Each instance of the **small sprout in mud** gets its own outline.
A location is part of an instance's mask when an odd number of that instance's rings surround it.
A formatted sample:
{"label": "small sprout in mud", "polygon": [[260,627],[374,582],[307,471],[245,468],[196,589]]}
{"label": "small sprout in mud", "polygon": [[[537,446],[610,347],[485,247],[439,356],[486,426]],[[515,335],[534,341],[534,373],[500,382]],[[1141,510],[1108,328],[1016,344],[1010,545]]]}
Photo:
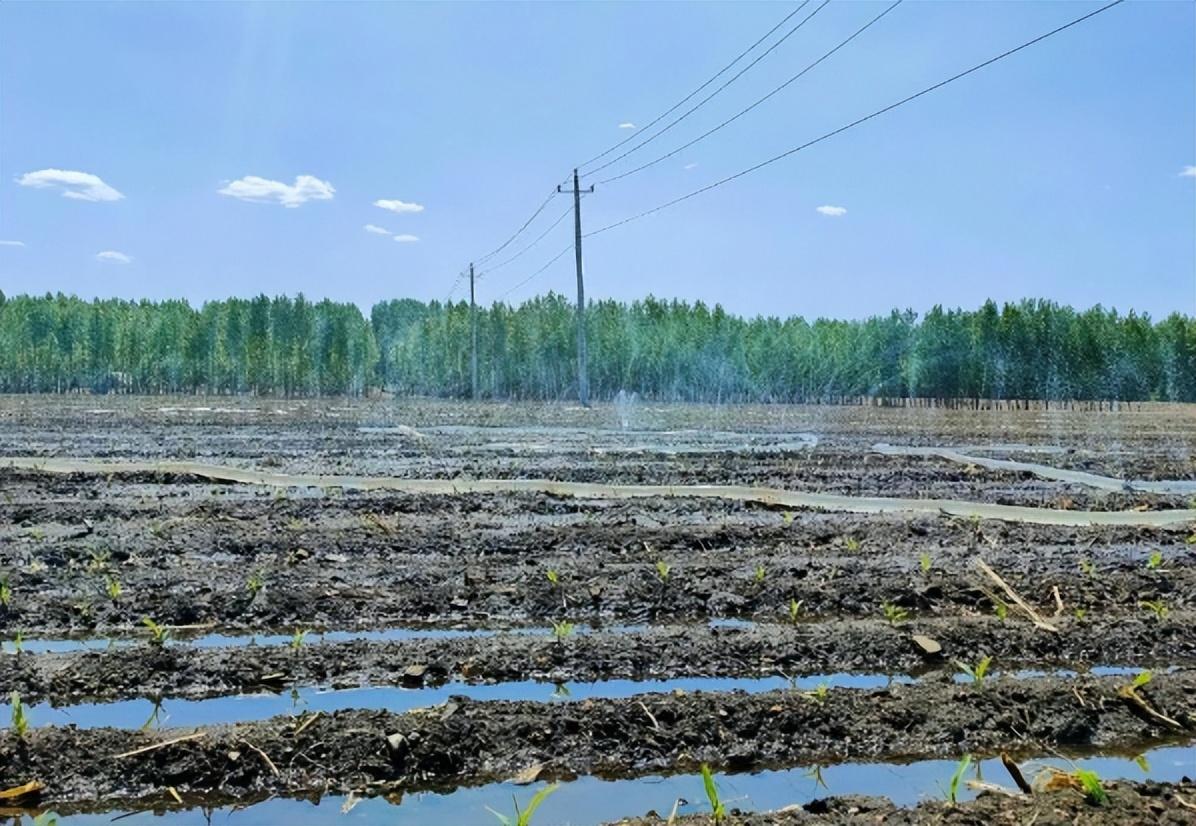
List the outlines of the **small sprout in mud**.
{"label": "small sprout in mud", "polygon": [[23,737],[28,730],[29,726],[20,694],[15,691],[10,694],[10,705],[11,727],[18,737]]}
{"label": "small sprout in mud", "polygon": [[1086,798],[1091,804],[1101,805],[1107,802],[1108,797],[1098,773],[1089,769],[1076,768],[1074,774],[1081,787]]}
{"label": "small sprout in mud", "polygon": [[24,639],[22,631],[18,629],[15,633],[12,642],[14,655],[22,653]]}
{"label": "small sprout in mud", "polygon": [[158,522],[154,523],[151,523],[149,529],[152,536],[158,539],[162,539],[166,538],[167,534],[166,526],[165,522]]}
{"label": "small sprout in mud", "polygon": [[786,510],[782,512],[782,520],[783,524],[787,526],[792,524],[794,520],[794,512]]}
{"label": "small sprout in mud", "polygon": [[930,555],[924,551],[920,556],[919,561],[921,570],[924,576],[930,573],[932,563]]}
{"label": "small sprout in mud", "polygon": [[1143,687],[1149,683],[1153,678],[1152,672],[1148,670],[1142,670],[1133,680],[1130,686],[1134,689]]}
{"label": "small sprout in mud", "polygon": [[658,577],[662,583],[668,583],[672,569],[672,566],[662,560],[658,560],[655,564],[655,569]]}
{"label": "small sprout in mud", "polygon": [[858,552],[861,548],[861,543],[853,537],[849,536],[845,538],[844,543],[845,549],[850,552]]}
{"label": "small sprout in mud", "polygon": [[829,787],[824,780],[821,765],[816,764],[806,772],[804,776],[813,780],[816,788],[820,786],[824,789],[829,790]]}
{"label": "small sprout in mud", "polygon": [[302,647],[309,633],[309,630],[296,628],[289,644],[292,650],[297,653]]}
{"label": "small sprout in mud", "polygon": [[1149,775],[1151,772],[1151,766],[1145,754],[1140,754],[1134,758],[1134,761],[1140,771],[1144,774]]}
{"label": "small sprout in mud", "polygon": [[762,564],[758,564],[755,569],[754,574],[754,580],[757,584],[761,584],[765,581],[766,575],[766,569]]}
{"label": "small sprout in mud", "polygon": [[1163,621],[1169,614],[1170,610],[1166,603],[1161,600],[1153,600],[1149,601],[1140,601],[1139,606],[1153,612],[1158,620]]}
{"label": "small sprout in mud", "polygon": [[1192,533],[1194,534],[1189,535],[1186,540],[1186,544],[1192,545],[1196,545],[1196,533]]}
{"label": "small sprout in mud", "polygon": [[45,530],[40,527],[34,527],[29,530],[29,536],[36,541],[42,541],[45,537]]}
{"label": "small sprout in mud", "polygon": [[1083,621],[1086,616],[1086,609],[1078,607],[1073,610],[1073,615],[1077,621]]}
{"label": "small sprout in mud", "polygon": [[249,576],[246,582],[247,589],[252,596],[255,596],[263,590],[265,584],[263,572],[259,569]]}
{"label": "small sprout in mud", "polygon": [[701,770],[705,792],[712,808],[712,819],[715,824],[720,823],[724,821],[726,817],[726,812],[724,804],[720,800],[719,793],[710,768],[708,764],[702,764]]}
{"label": "small sprout in mud", "polygon": [[802,696],[820,706],[825,704],[829,695],[829,686],[825,683],[819,683],[814,690],[803,692]]}
{"label": "small sprout in mud", "polygon": [[57,812],[52,811],[48,811],[39,814],[34,817],[32,822],[32,826],[58,826],[60,817]]}
{"label": "small sprout in mud", "polygon": [[796,625],[798,623],[802,608],[803,601],[791,598],[788,608],[788,614],[791,623]]}
{"label": "small sprout in mud", "polygon": [[965,754],[956,767],[949,781],[948,787],[945,791],[945,796],[948,801],[953,804],[958,803],[958,797],[964,774],[966,773],[972,762],[972,756],[969,754]]}
{"label": "small sprout in mud", "polygon": [[567,699],[571,696],[571,692],[566,683],[555,683],[551,698],[561,700]]}
{"label": "small sprout in mud", "polygon": [[520,810],[518,803],[515,799],[515,814],[513,818],[501,814],[490,807],[486,807],[500,822],[504,826],[530,826],[533,814],[544,801],[549,796],[557,790],[557,784],[552,784],[541,789],[533,796],[526,809]]}
{"label": "small sprout in mud", "polygon": [[159,695],[154,698],[153,706],[150,714],[144,723],[140,726],[140,730],[145,731],[150,729],[156,725],[161,728],[162,701],[162,697]]}
{"label": "small sprout in mud", "polygon": [[994,606],[994,611],[998,619],[1003,622],[1008,618],[1008,605],[1004,601],[998,600]]}
{"label": "small sprout in mud", "polygon": [[12,590],[8,577],[0,577],[0,607],[9,608],[12,598]]}
{"label": "small sprout in mud", "polygon": [[563,643],[565,639],[572,635],[575,630],[574,624],[566,620],[553,623],[553,635],[558,643]]}
{"label": "small sprout in mud", "polygon": [[1079,561],[1079,567],[1082,573],[1088,576],[1096,576],[1097,571],[1094,564],[1090,559],[1084,558]]}
{"label": "small sprout in mud", "polygon": [[556,570],[552,569],[548,569],[546,573],[546,577],[551,584],[555,586],[559,584],[560,579],[559,574]]}
{"label": "small sprout in mud", "polygon": [[167,627],[156,622],[152,619],[148,617],[144,617],[141,622],[149,631],[151,635],[150,640],[150,644],[155,647],[164,647],[170,636],[170,632]]}
{"label": "small sprout in mud", "polygon": [[89,573],[96,574],[104,572],[106,570],[111,557],[111,552],[107,550],[94,550],[90,552],[90,558],[87,569]]}
{"label": "small sprout in mud", "polygon": [[992,656],[985,656],[974,666],[970,666],[966,663],[960,661],[956,661],[957,666],[961,672],[969,676],[975,684],[983,684],[992,661]]}
{"label": "small sprout in mud", "polygon": [[887,621],[894,626],[908,619],[908,613],[906,609],[889,602],[882,602],[881,607],[882,611]]}
{"label": "small sprout in mud", "polygon": [[1159,570],[1162,565],[1162,555],[1159,550],[1155,550],[1150,555],[1146,564],[1147,569],[1152,570]]}
{"label": "small sprout in mud", "polygon": [[116,603],[120,598],[123,592],[120,582],[113,576],[108,576],[105,580],[105,593],[111,602]]}

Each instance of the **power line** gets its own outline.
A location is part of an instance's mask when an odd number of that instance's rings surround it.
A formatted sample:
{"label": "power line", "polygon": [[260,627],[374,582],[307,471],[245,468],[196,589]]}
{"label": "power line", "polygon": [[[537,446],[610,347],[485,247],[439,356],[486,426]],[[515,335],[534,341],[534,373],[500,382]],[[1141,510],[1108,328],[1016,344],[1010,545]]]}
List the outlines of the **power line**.
{"label": "power line", "polygon": [[516,290],[525,285],[545,271],[553,264],[566,254],[574,249],[574,245],[572,242],[564,248],[537,270],[495,298],[496,301],[501,300]]}
{"label": "power line", "polygon": [[[694,97],[737,63],[779,29],[801,10],[809,0],[805,1],[786,16],[771,29],[710,78],[684,98],[643,127],[643,131],[650,128]],[[638,131],[633,133],[601,153],[579,165],[579,168],[586,166],[604,157],[638,136]]]}
{"label": "power line", "polygon": [[[741,70],[716,89],[712,93],[651,136],[614,158],[586,173],[588,177],[620,161],[657,138],[679,123],[722,91],[757,64],[798,30],[815,15],[829,4],[830,0],[824,0],[813,12],[796,24],[793,28]],[[807,5],[810,0],[804,0],[799,9]]]}
{"label": "power line", "polygon": [[597,182],[601,185],[613,182],[644,170],[681,152],[717,132],[763,103],[799,79],[818,65],[844,47],[894,9],[901,4],[902,0],[897,0],[840,43],[796,74],[741,111],[689,142],[640,166]]}
{"label": "power line", "polygon": [[539,236],[517,253],[498,264],[489,267],[478,275],[479,280],[483,277],[492,273],[516,260],[532,249],[544,238],[572,212],[572,207],[569,207],[542,232]]}
{"label": "power line", "polygon": [[1114,0],[1108,4],[1009,50],[896,102],[814,139],[732,175],[655,207],[587,233],[584,237],[596,235],[658,212],[749,174],[888,112],[1025,49],[1093,17],[1126,1]]}
{"label": "power line", "polygon": [[555,186],[542,203],[537,208],[530,218],[511,236],[495,249],[476,259],[475,263],[482,263],[503,250],[517,238],[535,219],[543,211],[556,195]]}

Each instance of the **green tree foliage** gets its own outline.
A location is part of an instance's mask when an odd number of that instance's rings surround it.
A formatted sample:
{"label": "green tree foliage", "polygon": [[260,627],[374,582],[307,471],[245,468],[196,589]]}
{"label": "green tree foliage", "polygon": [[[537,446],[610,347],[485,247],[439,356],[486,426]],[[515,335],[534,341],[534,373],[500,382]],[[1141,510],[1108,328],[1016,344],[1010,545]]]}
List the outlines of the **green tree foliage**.
{"label": "green tree foliage", "polygon": [[[611,398],[621,390],[654,399],[696,401],[816,402],[864,396],[955,399],[1146,400],[1196,401],[1196,319],[1176,314],[1156,323],[1145,316],[1097,307],[1081,312],[1045,301],[985,305],[973,312],[936,306],[920,318],[911,310],[857,321],[731,316],[720,307],[649,298],[634,302],[596,301],[586,311],[592,390],[596,398]],[[355,305],[284,297],[210,301],[197,310],[183,301],[82,300],[61,295],[3,297],[0,293],[0,392],[194,392],[286,395],[355,395],[379,388],[405,395],[467,396],[470,385],[470,313],[468,304],[395,300],[375,304],[367,321]],[[478,310],[480,388],[488,398],[561,399],[572,395],[576,379],[574,312],[569,298],[551,293],[514,307],[499,303]]]}

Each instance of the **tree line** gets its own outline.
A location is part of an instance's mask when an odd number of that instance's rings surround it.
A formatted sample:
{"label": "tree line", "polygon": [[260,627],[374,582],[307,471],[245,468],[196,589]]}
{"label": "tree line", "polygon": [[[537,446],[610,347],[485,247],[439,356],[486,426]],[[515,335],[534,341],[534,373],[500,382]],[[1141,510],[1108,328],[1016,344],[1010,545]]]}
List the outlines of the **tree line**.
{"label": "tree line", "polygon": [[[999,305],[990,301],[975,311],[935,307],[921,316],[909,310],[858,320],[740,317],[701,303],[648,299],[632,302],[594,301],[586,308],[591,393],[607,399],[622,391],[660,400],[708,401],[809,402],[864,396],[889,398],[1196,401],[1196,319],[1177,313],[1155,323],[1148,316],[1096,307],[1081,311],[1039,299]],[[464,397],[470,394],[470,308],[466,302],[385,301],[374,306],[367,320],[356,305],[285,297],[209,301],[197,309],[184,301],[85,300],[63,295],[5,297],[0,292],[0,392],[250,393],[287,396],[358,395],[378,390],[409,395]],[[477,309],[480,393],[489,398],[545,400],[568,398],[576,391],[575,310],[568,298],[550,293],[515,306],[499,303]]]}

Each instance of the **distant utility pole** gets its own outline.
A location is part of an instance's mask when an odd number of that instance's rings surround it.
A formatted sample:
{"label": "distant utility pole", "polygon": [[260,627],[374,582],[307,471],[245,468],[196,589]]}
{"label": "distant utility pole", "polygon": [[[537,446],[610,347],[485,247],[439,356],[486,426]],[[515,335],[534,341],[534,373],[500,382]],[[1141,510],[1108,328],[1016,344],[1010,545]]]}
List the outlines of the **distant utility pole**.
{"label": "distant utility pole", "polygon": [[478,340],[477,319],[475,297],[475,276],[474,265],[471,261],[469,267],[470,289],[470,307],[472,342],[471,353],[471,396],[475,401],[478,397]]}
{"label": "distant utility pole", "polygon": [[[573,170],[573,187],[575,223],[575,252],[577,287],[576,323],[577,327],[578,393],[579,402],[584,406],[589,407],[589,390],[587,366],[587,350],[585,324],[585,306],[583,272],[581,215],[580,208],[580,196],[583,192],[594,193],[594,186],[585,191],[580,188],[578,170]],[[558,184],[557,191],[563,193],[562,187]]]}

